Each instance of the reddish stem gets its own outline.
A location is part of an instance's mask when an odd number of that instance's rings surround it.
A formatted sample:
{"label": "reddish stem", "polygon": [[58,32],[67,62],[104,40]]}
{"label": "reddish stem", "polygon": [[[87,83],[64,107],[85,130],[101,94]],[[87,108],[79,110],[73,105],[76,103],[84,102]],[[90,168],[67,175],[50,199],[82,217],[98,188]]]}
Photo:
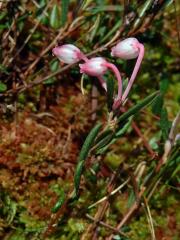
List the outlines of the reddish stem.
{"label": "reddish stem", "polygon": [[138,46],[139,50],[140,50],[138,58],[136,62],[136,64],[134,68],[133,72],[130,79],[128,83],[128,85],[122,97],[122,101],[123,103],[126,99],[128,95],[134,81],[139,70],[144,54],[144,47],[143,45],[139,43]]}
{"label": "reddish stem", "polygon": [[106,66],[111,69],[114,73],[118,81],[118,94],[117,98],[114,102],[114,103],[118,102],[119,103],[121,102],[122,94],[122,81],[120,73],[116,66],[114,64],[110,63],[108,63],[107,61]]}
{"label": "reddish stem", "polygon": [[84,61],[87,62],[89,60],[84,53],[80,52],[80,54],[78,51],[78,57]]}

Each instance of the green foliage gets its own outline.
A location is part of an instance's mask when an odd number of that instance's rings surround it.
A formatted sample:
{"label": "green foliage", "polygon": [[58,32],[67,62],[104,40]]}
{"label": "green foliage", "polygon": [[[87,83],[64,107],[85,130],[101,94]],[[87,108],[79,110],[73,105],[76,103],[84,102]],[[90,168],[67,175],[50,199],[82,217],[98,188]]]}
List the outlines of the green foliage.
{"label": "green foliage", "polygon": [[75,194],[76,198],[78,195],[79,187],[82,173],[83,171],[84,163],[86,159],[88,156],[90,150],[97,136],[102,125],[101,123],[98,123],[90,132],[86,138],[86,139],[83,145],[79,155],[78,162],[75,172],[74,178]]}
{"label": "green foliage", "polygon": [[62,206],[65,200],[65,194],[63,189],[60,189],[58,192],[58,200],[51,210],[53,213],[56,213]]}
{"label": "green foliage", "polygon": [[7,238],[7,240],[26,240],[27,239],[23,230],[21,229],[17,229],[17,230],[13,232],[10,236],[10,237]]}
{"label": "green foliage", "polygon": [[135,114],[145,107],[145,106],[149,105],[152,101],[154,101],[159,94],[159,91],[155,92],[148,96],[143,100],[142,101],[131,108],[126,112],[121,115],[118,119],[119,124],[121,122],[122,122],[127,119],[131,116]]}
{"label": "green foliage", "polygon": [[48,25],[49,23],[49,15],[47,11],[46,14],[43,14],[44,9],[45,9],[47,4],[47,0],[40,0],[39,2],[39,6],[41,6],[37,9],[36,13],[37,19],[43,24]]}
{"label": "green foliage", "polygon": [[81,161],[85,161],[88,156],[90,150],[102,126],[102,123],[98,123],[90,132],[86,138],[84,142],[81,150],[79,156],[78,160]]}
{"label": "green foliage", "polygon": [[21,212],[20,217],[19,219],[20,223],[24,225],[26,230],[26,233],[32,233],[30,232],[38,233],[42,232],[43,229],[44,231],[45,223],[44,221],[40,221],[31,216],[25,211],[23,212]]}
{"label": "green foliage", "polygon": [[0,92],[5,92],[7,89],[6,83],[5,85],[3,82],[0,82]]}
{"label": "green foliage", "polygon": [[[59,61],[55,59],[54,61],[50,62],[49,66],[50,64],[50,68],[52,72],[56,72],[58,70],[59,66]],[[56,82],[56,77],[52,77],[50,78],[43,82],[45,83],[43,84],[50,85]]]}
{"label": "green foliage", "polygon": [[[178,60],[179,54],[178,43],[176,39],[177,31],[175,21],[179,11],[179,5],[171,0],[161,1],[130,1],[124,1],[102,0],[80,0],[74,1],[64,0],[60,1],[54,0],[22,1],[1,1],[0,24],[0,30],[2,42],[0,49],[0,76],[0,111],[1,115],[0,142],[0,239],[15,240],[35,240],[44,239],[43,235],[51,218],[57,217],[64,202],[68,206],[63,209],[64,215],[59,216],[55,224],[55,232],[45,238],[48,240],[79,240],[89,227],[91,223],[86,217],[86,213],[95,216],[104,202],[86,210],[91,205],[108,194],[109,183],[119,166],[122,166],[114,183],[114,189],[120,185],[130,177],[126,168],[133,169],[135,177],[142,172],[140,187],[145,184],[145,197],[153,190],[152,195],[148,202],[154,225],[156,237],[167,238],[177,240],[179,231],[179,221],[178,188],[180,164],[180,152],[178,140],[172,148],[166,164],[162,165],[158,173],[156,168],[163,154],[164,143],[168,136],[172,121],[179,110],[180,99],[179,69]],[[138,40],[145,44],[146,53],[137,78],[132,88],[131,96],[125,106],[129,108],[125,113],[116,112],[109,120],[109,114],[112,110],[113,98],[117,84],[109,75],[105,76],[107,80],[107,100],[108,112],[105,104],[106,92],[97,84],[99,92],[96,116],[102,123],[104,128],[97,127],[93,135],[87,137],[78,158],[79,146],[82,141],[82,135],[92,124],[90,120],[91,110],[91,102],[89,93],[84,96],[80,94],[79,72],[78,65],[72,67],[61,64],[52,55],[51,50],[57,44],[71,43],[76,45],[86,53],[90,53],[90,57],[101,56],[107,58],[111,62],[116,62],[122,73],[124,90],[132,72],[136,59],[129,61],[110,57],[110,50],[117,42],[129,36],[137,36]],[[127,212],[127,202],[131,206],[134,201],[134,194],[131,181],[121,190],[108,199],[109,205],[108,211],[103,216],[103,222],[115,227]],[[131,219],[120,229],[128,234],[129,239],[115,233],[114,239],[125,240],[146,240],[151,238],[148,221],[141,204],[139,209],[131,215]],[[95,231],[97,240],[106,239],[113,232],[108,228],[104,227],[97,223],[96,229],[87,236],[90,240]],[[82,175],[86,177],[81,186],[82,192],[78,201],[72,201],[64,194],[70,192],[74,186],[76,198],[78,194]],[[146,141],[158,156],[154,160],[145,149]],[[132,119],[136,122],[142,135],[138,135],[131,125]],[[86,89],[90,88],[91,77],[84,76]],[[119,34],[117,39],[107,47],[101,48],[115,37]],[[85,170],[85,162],[90,153],[94,154],[88,163]],[[147,97],[146,93],[153,92],[155,88],[161,90]],[[152,103],[152,114],[150,109],[140,110]],[[52,203],[57,193],[57,201],[52,209]],[[136,104],[130,109],[131,101]],[[63,33],[57,39],[59,31]],[[75,175],[74,170],[78,157]],[[152,12],[154,16],[153,22],[151,17]],[[68,26],[64,32],[64,25]],[[177,15],[174,8],[176,4]],[[95,77],[92,81],[98,81]],[[22,48],[21,53],[17,51]]]}
{"label": "green foliage", "polygon": [[6,216],[6,220],[8,225],[11,224],[15,217],[17,212],[17,206],[16,201],[15,203],[5,191],[4,193],[1,189],[0,198],[0,204],[4,207],[0,209],[1,215],[4,216],[2,215]]}
{"label": "green foliage", "polygon": [[59,8],[57,4],[55,4],[52,9],[50,16],[50,23],[51,27],[56,29],[60,27],[60,15]]}
{"label": "green foliage", "polygon": [[81,177],[83,171],[84,165],[84,161],[79,161],[76,167],[74,177],[74,181],[75,193],[75,197],[79,196],[78,195],[80,183]]}
{"label": "green foliage", "polygon": [[112,110],[113,101],[114,93],[114,80],[113,80],[109,78],[107,80],[107,104],[109,112]]}
{"label": "green foliage", "polygon": [[164,141],[168,138],[169,129],[170,125],[168,118],[168,116],[166,108],[164,108],[161,110],[160,123],[160,127],[162,132],[162,136]]}
{"label": "green foliage", "polygon": [[62,7],[61,18],[62,25],[66,25],[65,24],[67,20],[68,9],[70,2],[70,0],[62,0],[61,3]]}
{"label": "green foliage", "polygon": [[132,118],[129,118],[127,122],[123,123],[123,126],[118,126],[115,130],[115,132],[109,132],[109,134],[105,136],[102,140],[98,142],[96,150],[97,155],[98,154],[103,154],[109,147],[110,146],[114,143],[122,136],[126,133],[130,126]]}
{"label": "green foliage", "polygon": [[160,95],[158,95],[156,99],[154,101],[152,105],[152,112],[157,115],[160,115],[161,114],[162,106],[163,108],[164,98],[162,94]]}

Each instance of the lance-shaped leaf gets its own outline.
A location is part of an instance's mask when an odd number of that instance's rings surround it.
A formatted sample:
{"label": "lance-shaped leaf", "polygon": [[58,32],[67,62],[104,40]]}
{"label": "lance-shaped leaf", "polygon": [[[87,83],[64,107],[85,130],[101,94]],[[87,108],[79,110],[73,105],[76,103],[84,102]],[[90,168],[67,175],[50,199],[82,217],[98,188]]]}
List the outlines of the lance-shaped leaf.
{"label": "lance-shaped leaf", "polygon": [[106,136],[100,141],[98,143],[96,146],[96,150],[97,152],[102,148],[109,144],[113,139],[115,135],[114,131],[113,133],[112,131],[110,134]]}
{"label": "lance-shaped leaf", "polygon": [[129,128],[131,124],[131,122],[133,117],[130,117],[126,123],[121,127],[116,129],[116,134],[115,135],[116,139],[120,137],[126,133]]}
{"label": "lance-shaped leaf", "polygon": [[56,29],[60,27],[60,18],[59,9],[57,5],[54,5],[51,12],[50,19],[50,25],[54,28]]}
{"label": "lance-shaped leaf", "polygon": [[86,139],[83,145],[79,155],[79,161],[85,161],[91,148],[93,144],[95,139],[97,136],[102,125],[101,123],[98,123],[90,132],[86,138]]}
{"label": "lance-shaped leaf", "polygon": [[160,119],[160,127],[162,132],[162,136],[165,141],[168,137],[169,130],[170,124],[168,118],[168,116],[166,108],[162,108]]}
{"label": "lance-shaped leaf", "polygon": [[65,194],[63,190],[61,190],[60,193],[59,199],[58,200],[51,210],[52,213],[56,213],[61,207],[65,201]]}
{"label": "lance-shaped leaf", "polygon": [[78,196],[79,188],[81,177],[83,171],[84,165],[84,161],[79,161],[76,167],[74,178],[74,184],[75,192],[75,196],[73,196],[73,198]]}
{"label": "lance-shaped leaf", "polygon": [[90,132],[87,137],[82,147],[81,151],[79,155],[78,162],[75,172],[74,181],[75,189],[75,193],[76,197],[77,197],[79,189],[80,182],[82,173],[83,171],[84,163],[86,159],[88,156],[90,150],[93,145],[94,141],[97,136],[102,125],[101,123],[98,123]]}
{"label": "lance-shaped leaf", "polygon": [[96,138],[95,145],[97,144],[107,136],[111,134],[112,132],[113,134],[113,130],[109,129],[111,128],[106,128],[103,132],[99,134],[100,135]]}
{"label": "lance-shaped leaf", "polygon": [[134,106],[128,110],[128,111],[121,115],[118,119],[118,123],[122,122],[127,119],[131,116],[135,114],[141,110],[143,108],[149,104],[154,100],[155,100],[158,95],[159,95],[159,91],[157,91],[147,97],[139,103]]}
{"label": "lance-shaped leaf", "polygon": [[110,112],[112,109],[113,102],[114,88],[114,81],[113,80],[108,78],[107,81],[107,99],[108,111]]}
{"label": "lance-shaped leaf", "polygon": [[66,23],[67,19],[68,9],[70,1],[71,0],[62,0],[61,2],[62,8],[62,10],[61,15],[62,13],[61,17],[62,25],[64,25]]}

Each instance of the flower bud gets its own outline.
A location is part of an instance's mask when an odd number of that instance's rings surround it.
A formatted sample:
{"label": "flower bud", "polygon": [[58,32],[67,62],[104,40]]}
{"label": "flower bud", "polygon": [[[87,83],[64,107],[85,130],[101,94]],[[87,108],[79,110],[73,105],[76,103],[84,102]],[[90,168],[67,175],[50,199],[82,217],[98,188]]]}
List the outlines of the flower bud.
{"label": "flower bud", "polygon": [[75,46],[71,44],[66,44],[64,45],[55,47],[52,51],[55,56],[58,57],[59,60],[67,64],[72,64],[78,62],[81,58],[81,53],[80,49],[79,49]]}
{"label": "flower bud", "polygon": [[101,57],[94,57],[96,58],[92,58],[85,63],[83,64],[79,64],[81,74],[82,73],[84,73],[91,76],[98,76],[102,75],[107,71],[107,67],[106,65],[107,63],[105,59]]}
{"label": "flower bud", "polygon": [[138,57],[139,53],[139,47],[138,47],[140,43],[139,42],[136,38],[128,38],[120,42],[114,47],[111,50],[111,56],[120,57],[118,58],[127,59],[133,59]]}

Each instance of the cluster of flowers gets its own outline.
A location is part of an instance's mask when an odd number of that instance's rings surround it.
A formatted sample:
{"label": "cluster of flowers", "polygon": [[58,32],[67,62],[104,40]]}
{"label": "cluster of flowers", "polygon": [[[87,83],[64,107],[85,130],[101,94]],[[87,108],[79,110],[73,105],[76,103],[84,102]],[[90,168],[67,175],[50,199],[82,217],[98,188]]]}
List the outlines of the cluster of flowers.
{"label": "cluster of flowers", "polygon": [[122,93],[122,81],[120,73],[116,66],[105,59],[101,57],[96,57],[88,59],[80,49],[75,46],[71,44],[67,44],[60,46],[55,47],[52,51],[55,56],[61,61],[67,64],[71,64],[76,63],[82,59],[85,63],[83,64],[79,64],[80,72],[88,75],[97,77],[99,80],[103,88],[107,91],[106,83],[103,77],[107,70],[111,69],[115,75],[118,81],[118,92],[117,96],[114,100],[113,109],[115,109],[119,107],[121,103],[125,101],[128,95],[141,64],[144,54],[144,46],[135,38],[128,38],[122,41],[121,41],[115,46],[111,50],[111,56],[116,57],[127,60],[137,58],[135,66],[124,93]]}

